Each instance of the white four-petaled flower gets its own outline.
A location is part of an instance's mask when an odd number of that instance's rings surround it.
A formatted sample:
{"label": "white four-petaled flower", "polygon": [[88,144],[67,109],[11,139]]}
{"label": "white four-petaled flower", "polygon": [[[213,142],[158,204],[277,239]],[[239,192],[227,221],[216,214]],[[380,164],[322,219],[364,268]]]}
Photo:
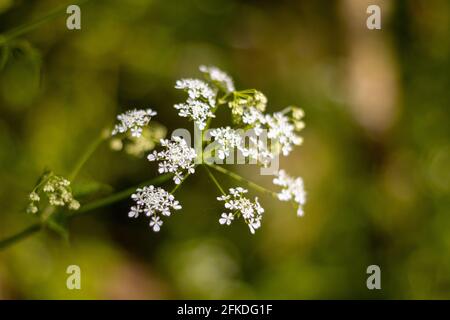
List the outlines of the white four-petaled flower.
{"label": "white four-petaled flower", "polygon": [[222,224],[230,225],[232,221],[233,219],[234,221],[234,217],[232,213],[222,213],[220,220],[219,218],[219,223]]}

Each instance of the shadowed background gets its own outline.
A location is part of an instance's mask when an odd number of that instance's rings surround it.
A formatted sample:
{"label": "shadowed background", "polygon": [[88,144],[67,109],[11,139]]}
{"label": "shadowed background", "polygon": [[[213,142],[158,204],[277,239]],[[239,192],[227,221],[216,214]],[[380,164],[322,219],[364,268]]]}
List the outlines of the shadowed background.
{"label": "shadowed background", "polygon": [[[305,109],[304,144],[280,163],[290,174],[303,176],[308,195],[304,218],[298,218],[290,205],[259,195],[266,210],[262,227],[253,237],[243,223],[235,222],[230,228],[218,225],[222,205],[214,199],[218,192],[201,169],[176,193],[184,209],[165,220],[161,232],[154,234],[148,226],[148,219],[128,219],[129,199],[70,221],[70,242],[47,230],[0,252],[0,298],[99,299],[124,298],[284,298],[288,299],[345,298],[450,298],[450,216],[449,35],[449,2],[444,0],[426,1],[246,1],[224,0],[153,1],[143,0],[91,0],[81,6],[82,30],[70,31],[65,27],[65,12],[1,46],[0,79],[0,240],[37,221],[25,212],[27,197],[39,175],[47,168],[66,176],[78,158],[102,129],[112,124],[116,114],[131,108],[151,107],[159,112],[156,119],[170,130],[193,125],[185,119],[177,117],[173,106],[185,97],[173,87],[177,78],[199,76],[198,65],[215,65],[231,74],[238,89],[257,88],[269,97],[268,111],[273,112],[293,103]],[[156,167],[147,160],[112,151],[104,144],[92,157],[74,183],[86,186],[100,184],[119,191],[156,175]],[[0,0],[0,33],[33,21],[62,5],[60,0],[22,1]],[[83,290],[66,290],[66,267],[72,263],[81,266]],[[366,289],[366,267],[374,263],[382,267],[382,291]],[[382,11],[382,30],[366,29],[367,5],[379,4]],[[257,168],[234,168],[244,176],[272,188],[270,177],[259,177]],[[234,182],[216,173],[226,187],[236,186]]]}

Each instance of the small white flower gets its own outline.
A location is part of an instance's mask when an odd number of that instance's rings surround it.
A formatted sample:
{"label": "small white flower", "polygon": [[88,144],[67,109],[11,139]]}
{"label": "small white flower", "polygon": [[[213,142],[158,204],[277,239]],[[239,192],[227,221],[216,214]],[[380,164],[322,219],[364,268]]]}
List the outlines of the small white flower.
{"label": "small white flower", "polygon": [[232,212],[227,213],[223,213],[219,221],[220,224],[225,224],[229,225],[234,218],[234,215],[241,216],[247,224],[249,228],[251,233],[254,234],[256,229],[258,229],[261,225],[261,221],[264,210],[259,203],[258,198],[255,198],[254,203],[243,195],[249,191],[245,189],[240,187],[234,188],[229,188],[229,195],[224,195],[217,198],[220,201],[224,201],[224,207]]}
{"label": "small white flower", "polygon": [[147,156],[149,161],[159,161],[159,173],[174,173],[174,180],[176,184],[180,184],[182,179],[184,178],[183,174],[186,172],[190,174],[195,173],[195,166],[194,161],[197,155],[194,149],[188,146],[185,140],[180,137],[176,136],[169,140],[161,139],[161,146],[165,148],[164,150],[159,152],[155,151]]}
{"label": "small white flower", "polygon": [[163,221],[157,216],[153,216],[149,224],[152,228],[154,232],[159,232],[160,230],[160,228],[163,223]]}
{"label": "small white flower", "polygon": [[172,194],[161,188],[150,185],[150,186],[137,189],[135,194],[130,197],[134,200],[136,204],[130,208],[128,216],[132,218],[137,218],[141,212],[142,213],[151,218],[150,225],[156,233],[158,232],[162,223],[158,214],[169,216],[171,215],[171,210],[180,210],[182,207]]}
{"label": "small white flower", "polygon": [[36,202],[40,201],[40,198],[38,194],[34,191],[30,193],[29,197],[32,202],[38,201]]}
{"label": "small white flower", "polygon": [[212,66],[205,66],[203,65],[199,67],[200,71],[206,74],[207,78],[227,93],[229,93],[235,91],[235,89],[233,81],[229,75],[223,71],[216,67]]}
{"label": "small white flower", "polygon": [[290,176],[283,170],[278,170],[280,171],[276,174],[276,178],[273,179],[273,183],[284,188],[278,193],[278,197],[280,201],[288,201],[292,200],[298,204],[297,215],[299,216],[303,216],[303,206],[306,202],[306,192],[304,189],[304,183],[302,177],[294,178]]}
{"label": "small white flower", "polygon": [[234,217],[232,213],[222,213],[220,220],[219,218],[219,223],[223,225],[223,224],[230,225],[231,223],[233,219],[234,221]]}
{"label": "small white flower", "polygon": [[116,124],[112,132],[112,135],[115,135],[119,133],[124,133],[130,130],[132,137],[140,137],[142,133],[142,128],[148,124],[153,116],[155,116],[157,113],[151,109],[142,110],[134,109],[133,110],[129,110],[124,113],[118,115],[116,119],[120,122]]}

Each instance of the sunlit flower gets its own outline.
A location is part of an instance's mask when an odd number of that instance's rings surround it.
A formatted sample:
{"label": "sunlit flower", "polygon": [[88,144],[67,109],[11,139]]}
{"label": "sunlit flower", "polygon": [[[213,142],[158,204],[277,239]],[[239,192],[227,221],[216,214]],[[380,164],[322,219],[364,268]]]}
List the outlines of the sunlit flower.
{"label": "sunlit flower", "polygon": [[209,80],[225,92],[228,93],[233,92],[235,89],[233,81],[229,75],[223,71],[216,67],[212,66],[205,66],[203,65],[199,67],[199,70],[205,74],[208,80]]}
{"label": "sunlit flower", "polygon": [[173,140],[161,139],[161,146],[165,149],[159,152],[155,151],[148,155],[148,161],[159,161],[159,173],[174,173],[174,182],[179,185],[184,177],[185,172],[191,174],[195,172],[195,166],[194,161],[197,155],[194,149],[188,146],[186,142],[182,137],[175,136],[171,139]]}
{"label": "sunlit flower", "polygon": [[156,115],[157,113],[151,109],[145,109],[147,110],[139,109],[132,109],[134,110],[129,110],[124,113],[118,115],[116,119],[120,122],[116,124],[112,132],[112,135],[115,135],[119,133],[124,133],[129,130],[132,137],[140,137],[144,126],[148,125],[152,117]]}
{"label": "sunlit flower", "polygon": [[301,177],[294,178],[290,176],[283,170],[279,170],[276,175],[276,178],[272,179],[274,184],[282,187],[282,190],[278,194],[279,200],[284,201],[290,201],[292,200],[298,204],[297,214],[299,216],[303,216],[304,212],[303,207],[306,202],[306,193],[304,189],[304,183]]}
{"label": "sunlit flower", "polygon": [[154,231],[158,232],[162,223],[159,214],[166,216],[171,216],[171,210],[180,210],[182,207],[172,194],[161,188],[150,185],[150,186],[136,189],[136,192],[130,197],[135,201],[136,205],[131,207],[128,216],[132,218],[137,218],[140,213],[144,213],[146,216],[151,217],[150,224]]}
{"label": "sunlit flower", "polygon": [[222,195],[216,199],[224,202],[224,208],[232,212],[224,213],[222,214],[221,218],[218,223],[230,225],[235,216],[239,217],[241,216],[247,224],[249,228],[251,233],[254,234],[256,229],[258,229],[261,225],[261,221],[264,210],[261,206],[259,202],[257,196],[253,202],[249,199],[244,196],[249,190],[239,187],[235,188],[229,188],[229,195]]}

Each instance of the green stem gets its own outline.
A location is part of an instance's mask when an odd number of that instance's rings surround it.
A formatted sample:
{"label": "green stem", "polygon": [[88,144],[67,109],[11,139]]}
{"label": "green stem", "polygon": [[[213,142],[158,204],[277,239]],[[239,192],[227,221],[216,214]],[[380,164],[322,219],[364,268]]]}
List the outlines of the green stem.
{"label": "green stem", "polygon": [[227,175],[237,181],[242,182],[246,184],[250,187],[260,192],[267,193],[271,195],[276,198],[277,198],[277,194],[276,193],[257,184],[253,182],[246,179],[239,175],[220,166],[215,165],[206,163],[206,165],[215,170],[222,173]]}
{"label": "green stem", "polygon": [[172,194],[173,195],[183,183],[189,176],[190,174],[188,173],[181,181],[179,184],[175,185],[175,187],[171,190],[170,194]]}
{"label": "green stem", "polygon": [[[69,219],[72,219],[81,215],[99,208],[107,206],[120,201],[130,196],[135,192],[137,188],[147,185],[158,185],[168,180],[173,176],[170,174],[165,174],[149,180],[133,187],[124,190],[108,196],[104,198],[98,199],[91,202],[85,204],[77,211],[68,216]],[[27,238],[37,232],[43,229],[43,227],[46,225],[41,223],[37,223],[28,227],[14,235],[0,241],[0,250],[4,249],[18,242]]]}
{"label": "green stem", "polygon": [[88,160],[97,149],[103,141],[104,141],[109,137],[107,132],[105,128],[101,133],[89,146],[83,154],[79,159],[74,167],[68,177],[68,180],[72,182],[76,177],[81,169]]}
{"label": "green stem", "polygon": [[28,227],[22,231],[8,238],[4,239],[0,241],[0,250],[4,249],[8,247],[13,244],[25,239],[35,233],[41,230],[42,226],[41,225],[37,223]]}
{"label": "green stem", "polygon": [[209,166],[203,166],[207,172],[212,181],[213,181],[222,194],[222,195],[226,195],[225,191],[224,190],[221,186],[220,184],[212,173],[208,167]]}
{"label": "green stem", "polygon": [[73,1],[65,5],[52,10],[48,13],[42,17],[38,19],[22,25],[15,28],[6,32],[2,35],[0,35],[0,46],[6,43],[33,30],[46,22],[55,18],[65,13],[68,6],[72,4],[79,5],[83,4],[90,0],[80,0],[78,1]]}

